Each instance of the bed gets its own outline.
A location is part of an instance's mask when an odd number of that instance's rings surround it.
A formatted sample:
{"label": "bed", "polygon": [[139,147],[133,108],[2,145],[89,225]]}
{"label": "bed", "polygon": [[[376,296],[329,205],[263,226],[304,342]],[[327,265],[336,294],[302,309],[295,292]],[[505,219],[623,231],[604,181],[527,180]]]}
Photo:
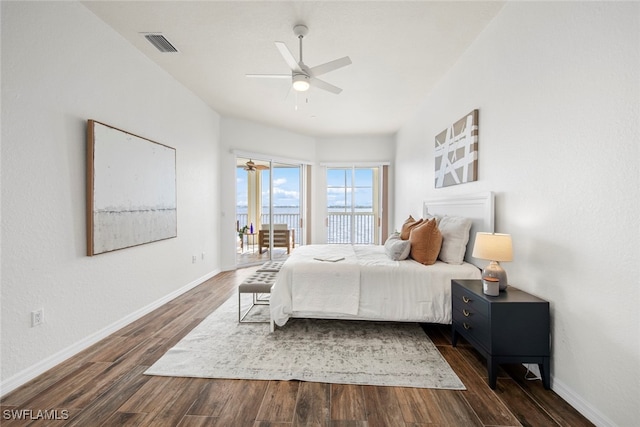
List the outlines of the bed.
{"label": "bed", "polygon": [[480,269],[483,261],[474,259],[471,255],[476,231],[494,232],[494,195],[490,191],[479,194],[427,200],[423,204],[423,219],[438,217],[438,224],[442,224],[442,250],[447,245],[454,245],[454,235],[446,234],[447,222],[464,219],[468,224],[468,242],[456,250],[461,250],[459,263],[445,262],[439,259],[431,265],[424,265],[412,259],[393,260],[383,245],[308,245],[297,247],[283,265],[271,290],[270,301],[271,325],[284,326],[291,317],[434,323],[451,324],[450,279],[479,279],[482,275]]}

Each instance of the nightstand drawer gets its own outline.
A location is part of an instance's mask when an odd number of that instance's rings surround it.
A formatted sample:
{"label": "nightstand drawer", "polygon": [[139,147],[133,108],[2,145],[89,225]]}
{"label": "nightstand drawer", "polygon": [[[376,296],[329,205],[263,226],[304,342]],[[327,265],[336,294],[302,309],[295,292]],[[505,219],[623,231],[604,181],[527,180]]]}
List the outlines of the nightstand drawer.
{"label": "nightstand drawer", "polygon": [[463,287],[454,281],[452,284],[452,306],[454,311],[457,309],[461,311],[466,310],[483,315],[484,317],[488,317],[489,309],[489,305],[486,300],[484,300],[469,290]]}
{"label": "nightstand drawer", "polygon": [[466,309],[458,310],[454,308],[452,315],[453,315],[453,324],[465,338],[474,340],[479,344],[486,349],[488,349],[490,345],[490,338],[489,323],[487,318],[479,313],[470,311]]}

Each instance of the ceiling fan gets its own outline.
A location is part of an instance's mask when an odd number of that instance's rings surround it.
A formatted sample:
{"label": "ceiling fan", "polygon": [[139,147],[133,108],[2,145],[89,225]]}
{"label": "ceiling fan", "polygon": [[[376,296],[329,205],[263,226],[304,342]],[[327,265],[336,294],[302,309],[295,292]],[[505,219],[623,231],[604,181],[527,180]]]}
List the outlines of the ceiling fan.
{"label": "ceiling fan", "polygon": [[244,170],[248,171],[265,170],[270,168],[267,166],[262,165],[258,165],[250,159],[249,161],[245,163],[245,165]]}
{"label": "ceiling fan", "polygon": [[283,42],[276,41],[275,44],[286,62],[291,69],[291,74],[247,74],[246,77],[269,78],[291,78],[293,89],[299,92],[307,91],[311,85],[335,94],[339,94],[342,89],[317,78],[319,76],[351,64],[352,62],[348,56],[325,63],[311,68],[303,63],[302,39],[308,34],[308,27],[304,25],[300,24],[293,27],[293,31],[299,40],[299,60],[297,63],[291,52]]}

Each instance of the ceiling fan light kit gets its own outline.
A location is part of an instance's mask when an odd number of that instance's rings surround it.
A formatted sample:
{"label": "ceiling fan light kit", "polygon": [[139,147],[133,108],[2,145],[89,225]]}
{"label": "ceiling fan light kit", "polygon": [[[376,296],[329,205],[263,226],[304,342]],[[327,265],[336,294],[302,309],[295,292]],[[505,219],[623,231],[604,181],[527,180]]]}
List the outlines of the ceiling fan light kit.
{"label": "ceiling fan light kit", "polygon": [[[308,27],[299,23],[293,29],[294,33],[299,40],[299,61],[296,61],[293,55],[285,43],[276,41],[275,44],[283,58],[291,70],[292,87],[295,91],[300,92],[306,91],[312,86],[316,87],[335,94],[338,94],[343,90],[316,77],[351,64],[352,62],[348,56],[338,59],[310,68],[303,62],[303,57],[302,40],[308,33]],[[247,77],[254,77],[271,78],[288,77],[287,75],[277,74],[247,74]]]}
{"label": "ceiling fan light kit", "polygon": [[293,89],[300,92],[303,92],[308,90],[310,86],[309,81],[309,77],[303,74],[294,74],[293,77]]}

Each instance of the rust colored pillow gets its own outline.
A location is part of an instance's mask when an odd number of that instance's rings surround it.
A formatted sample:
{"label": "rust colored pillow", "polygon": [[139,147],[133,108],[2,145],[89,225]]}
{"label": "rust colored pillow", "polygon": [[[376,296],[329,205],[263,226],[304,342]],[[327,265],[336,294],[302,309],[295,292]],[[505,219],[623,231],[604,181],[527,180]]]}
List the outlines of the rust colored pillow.
{"label": "rust colored pillow", "polygon": [[400,236],[402,240],[407,240],[409,239],[411,230],[423,222],[423,219],[417,220],[415,220],[412,216],[408,216],[410,217],[403,223],[401,230]]}
{"label": "rust colored pillow", "polygon": [[435,263],[439,254],[442,242],[442,236],[437,226],[435,218],[424,222],[411,230],[409,239],[411,244],[410,257],[420,263],[426,265],[431,265]]}

